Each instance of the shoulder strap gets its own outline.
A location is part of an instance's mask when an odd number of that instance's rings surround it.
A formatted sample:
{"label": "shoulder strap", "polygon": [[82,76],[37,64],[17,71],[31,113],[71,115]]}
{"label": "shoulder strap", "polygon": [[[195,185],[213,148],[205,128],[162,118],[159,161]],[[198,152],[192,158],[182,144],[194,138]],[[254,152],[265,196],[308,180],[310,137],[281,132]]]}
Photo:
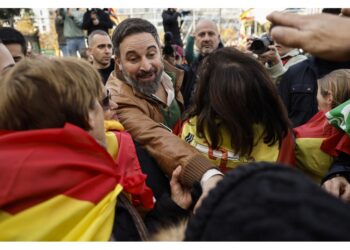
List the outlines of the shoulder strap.
{"label": "shoulder strap", "polygon": [[144,241],[148,241],[148,231],[140,215],[136,209],[131,203],[124,193],[121,193],[118,197],[119,205],[126,209],[129,213],[139,234],[141,240]]}

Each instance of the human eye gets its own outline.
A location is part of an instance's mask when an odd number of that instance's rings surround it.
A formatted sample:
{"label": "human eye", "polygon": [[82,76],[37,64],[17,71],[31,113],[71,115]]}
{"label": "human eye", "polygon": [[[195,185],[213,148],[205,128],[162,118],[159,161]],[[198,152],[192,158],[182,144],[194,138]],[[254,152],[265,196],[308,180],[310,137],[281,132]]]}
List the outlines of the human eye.
{"label": "human eye", "polygon": [[129,56],[127,59],[128,61],[132,63],[136,63],[138,61],[138,57],[136,56]]}
{"label": "human eye", "polygon": [[151,52],[147,54],[147,57],[150,58],[154,58],[156,56],[156,52]]}

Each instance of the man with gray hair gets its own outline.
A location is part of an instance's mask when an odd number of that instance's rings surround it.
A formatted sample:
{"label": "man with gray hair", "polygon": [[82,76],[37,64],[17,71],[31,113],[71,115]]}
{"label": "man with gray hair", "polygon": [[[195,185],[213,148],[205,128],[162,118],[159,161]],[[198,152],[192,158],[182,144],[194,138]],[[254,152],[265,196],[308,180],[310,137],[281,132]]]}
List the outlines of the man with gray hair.
{"label": "man with gray hair", "polygon": [[112,42],[109,36],[105,31],[101,30],[95,30],[89,35],[88,40],[88,53],[92,60],[92,64],[94,68],[98,70],[102,78],[104,84],[106,83],[108,78],[110,74],[114,69],[115,62],[112,58],[112,48],[113,50]]}
{"label": "man with gray hair", "polygon": [[182,96],[180,90],[183,78],[183,71],[169,64],[161,59],[160,43],[157,31],[153,24],[145,20],[137,18],[129,18],[120,23],[115,30],[112,39],[115,52],[115,70],[108,80],[106,86],[110,91],[113,99],[118,105],[117,113],[120,120],[123,125],[137,143],[141,144],[156,161],[164,174],[169,177],[175,168],[181,166],[180,182],[186,187],[190,188],[194,182],[200,181],[203,190],[203,194],[196,206],[200,205],[202,199],[217,182],[222,179],[222,175],[215,166],[195,149],[174,134],[179,125],[181,114],[184,108]]}

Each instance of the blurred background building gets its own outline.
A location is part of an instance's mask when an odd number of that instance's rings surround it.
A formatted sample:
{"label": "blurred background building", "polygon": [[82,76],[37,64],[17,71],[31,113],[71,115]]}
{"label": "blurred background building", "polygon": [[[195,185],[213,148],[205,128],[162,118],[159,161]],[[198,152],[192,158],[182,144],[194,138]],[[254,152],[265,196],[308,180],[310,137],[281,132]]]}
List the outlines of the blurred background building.
{"label": "blurred background building", "polygon": [[[280,9],[273,9],[251,8],[247,9],[233,8],[203,8],[199,9],[177,9],[182,15],[181,35],[185,46],[187,38],[192,32],[199,19],[211,19],[215,21],[219,27],[221,38],[225,46],[240,45],[245,38],[252,35],[259,36],[268,30],[269,24],[265,18],[267,14],[274,10],[282,10]],[[55,9],[8,9],[2,8],[0,11],[0,26],[11,26],[22,32],[25,36],[28,42],[28,48],[34,53],[39,53],[49,55],[58,55],[59,51],[57,41],[57,36],[54,23],[55,15]],[[163,37],[162,13],[163,9],[159,8],[129,8],[125,9],[109,8],[110,17],[116,26],[123,20],[130,17],[137,17],[146,19],[153,23],[157,28],[161,38]],[[303,14],[311,14],[321,12],[321,8],[291,8],[287,11]],[[87,9],[80,9],[84,12]]]}

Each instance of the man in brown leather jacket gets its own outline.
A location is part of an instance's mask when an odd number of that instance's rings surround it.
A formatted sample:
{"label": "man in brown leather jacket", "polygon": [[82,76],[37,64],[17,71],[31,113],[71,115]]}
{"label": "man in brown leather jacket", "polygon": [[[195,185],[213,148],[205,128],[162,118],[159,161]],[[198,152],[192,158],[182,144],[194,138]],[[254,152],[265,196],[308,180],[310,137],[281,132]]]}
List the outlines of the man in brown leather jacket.
{"label": "man in brown leather jacket", "polygon": [[191,187],[194,182],[200,181],[203,192],[195,208],[201,204],[202,198],[206,196],[209,190],[215,186],[218,181],[222,179],[222,174],[203,156],[193,147],[184,142],[172,132],[178,127],[183,109],[183,100],[180,90],[183,78],[183,71],[162,61],[160,43],[156,28],[146,20],[135,18],[129,18],[120,23],[115,30],[112,38],[112,42],[115,49],[115,70],[108,79],[106,86],[111,92],[112,98],[118,105],[117,113],[120,121],[136,142],[140,143],[155,160],[168,177],[179,164],[182,168],[180,180],[184,186]]}

